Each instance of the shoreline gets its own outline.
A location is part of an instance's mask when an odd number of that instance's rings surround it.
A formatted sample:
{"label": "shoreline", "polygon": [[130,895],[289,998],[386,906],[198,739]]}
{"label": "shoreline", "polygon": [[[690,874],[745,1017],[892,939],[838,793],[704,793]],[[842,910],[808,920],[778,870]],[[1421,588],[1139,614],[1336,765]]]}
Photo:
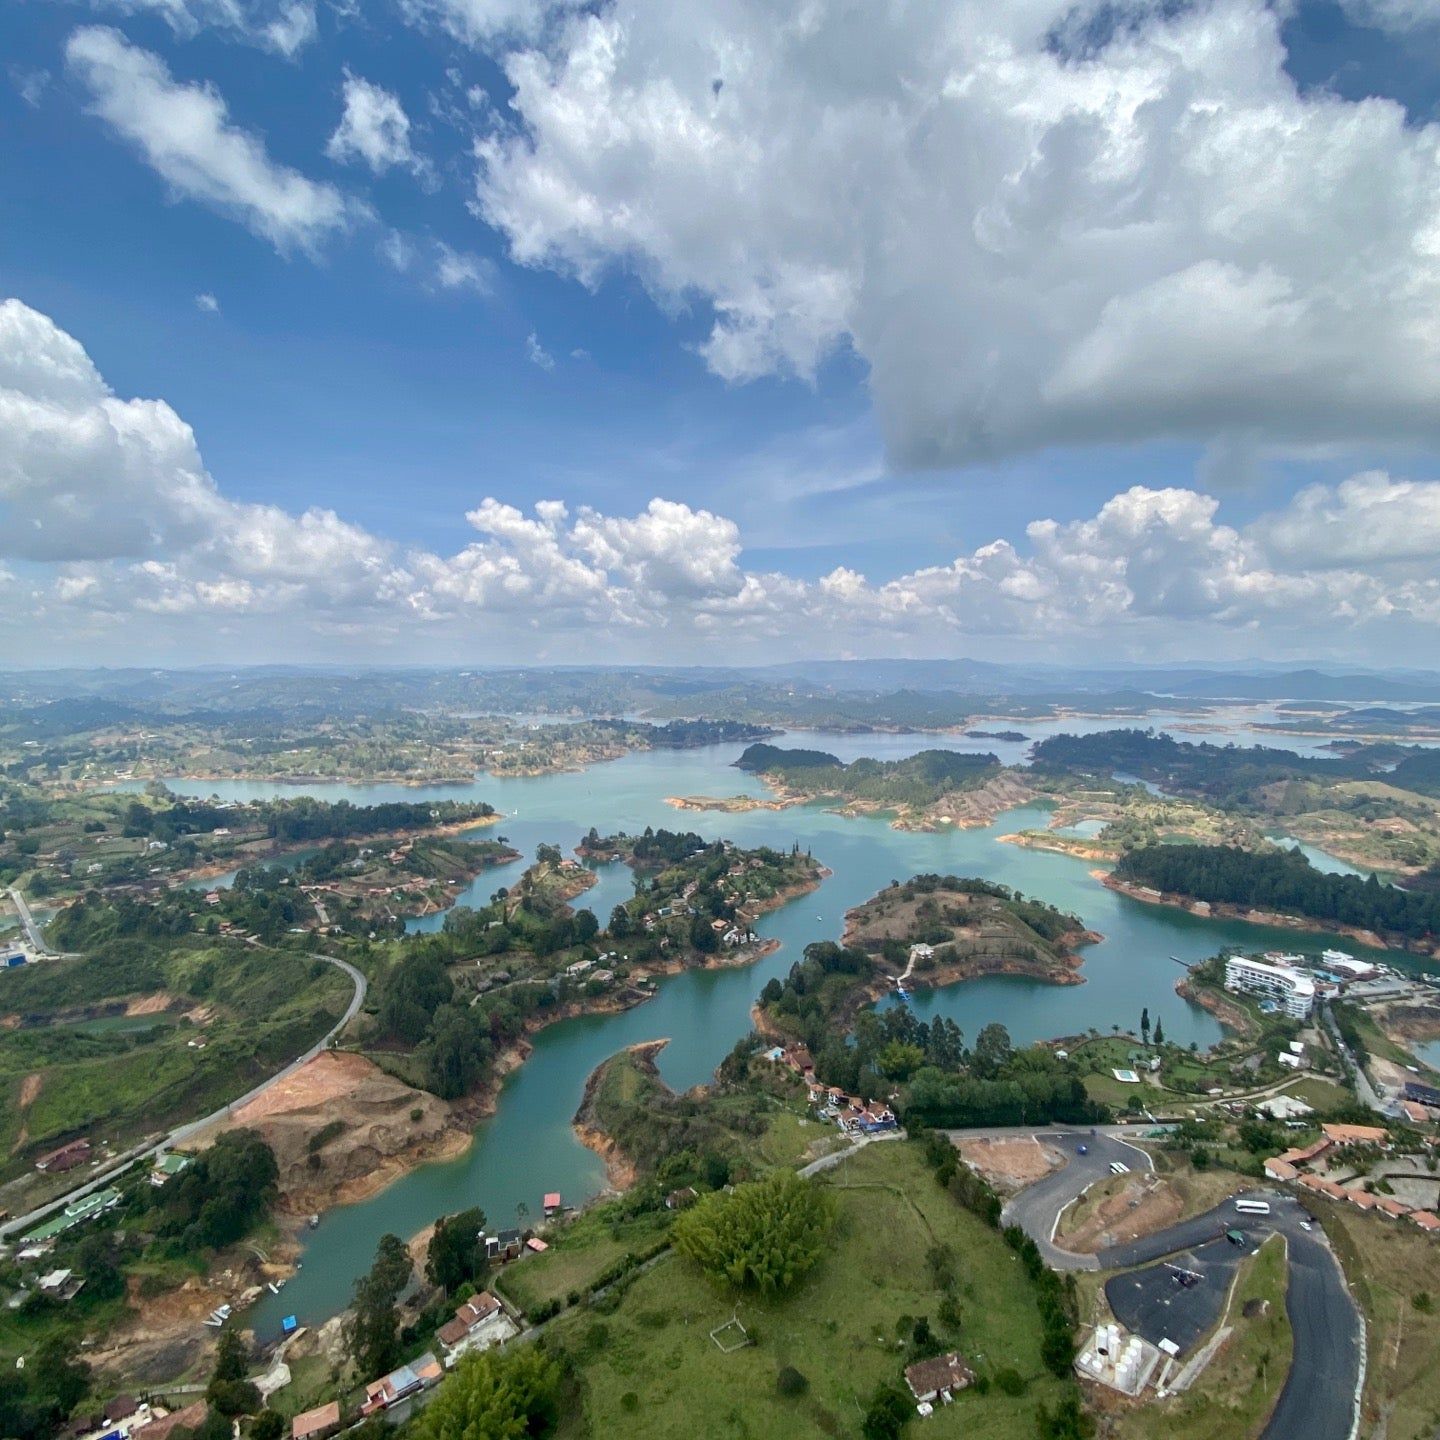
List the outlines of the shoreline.
{"label": "shoreline", "polygon": [[1345,924],[1222,902],[1209,902],[1173,893],[1164,893],[1119,879],[1109,872],[1091,871],[1092,875],[1108,889],[1142,903],[1183,910],[1201,919],[1223,919],[1313,934],[1342,936],[1375,950],[1433,958],[1439,953],[1435,945],[1428,946],[1390,943],[1376,932]]}
{"label": "shoreline", "polygon": [[633,1057],[639,1068],[663,1085],[655,1059],[670,1042],[667,1037],[633,1044],[600,1062],[587,1076],[580,1104],[572,1119],[572,1130],[580,1144],[598,1156],[605,1165],[608,1190],[621,1195],[635,1185],[639,1178],[638,1168],[597,1121],[593,1113],[596,1094],[603,1074],[619,1055],[626,1054]]}

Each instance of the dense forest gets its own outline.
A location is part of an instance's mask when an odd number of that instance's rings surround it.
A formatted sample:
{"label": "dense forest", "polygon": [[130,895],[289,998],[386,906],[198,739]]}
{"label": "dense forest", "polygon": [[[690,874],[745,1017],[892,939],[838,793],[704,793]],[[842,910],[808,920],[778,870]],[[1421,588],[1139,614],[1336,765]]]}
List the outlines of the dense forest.
{"label": "dense forest", "polygon": [[183,835],[210,833],[218,829],[263,828],[270,837],[284,844],[401,832],[488,818],[496,812],[485,802],[388,802],[360,807],[348,801],[328,802],[307,797],[267,801],[243,807],[228,807],[178,798],[162,809],[136,801],[127,808],[123,823],[125,836],[155,838],[168,843]]}
{"label": "dense forest", "polygon": [[1040,773],[1075,773],[1110,776],[1119,773],[1155,782],[1172,791],[1202,796],[1218,804],[1234,803],[1259,786],[1292,779],[1341,780],[1372,777],[1371,766],[1358,759],[1305,757],[1289,750],[1179,741],[1167,734],[1151,730],[1119,729],[1086,735],[1057,735],[1037,742],[1032,751],[1034,768]]}
{"label": "dense forest", "polygon": [[[746,756],[758,749],[773,750],[773,757],[759,756],[760,763],[749,765],[790,790],[814,796],[834,796],[891,807],[926,807],[946,794],[978,784],[1000,771],[996,755],[926,749],[896,762],[861,758],[846,765],[830,757],[817,759],[823,752],[788,751],[752,746]],[[803,757],[798,765],[790,757],[798,754]]]}
{"label": "dense forest", "polygon": [[1368,929],[1416,940],[1433,936],[1440,930],[1440,893],[1418,893],[1383,884],[1376,878],[1318,872],[1299,851],[1286,848],[1254,852],[1228,846],[1156,845],[1128,852],[1115,867],[1116,879],[1202,900],[1292,913],[1319,921]]}
{"label": "dense forest", "polygon": [[751,744],[734,763],[735,768],[760,773],[775,769],[787,769],[822,766],[839,767],[842,763],[837,756],[825,751],[801,748],[785,748],[763,743]]}

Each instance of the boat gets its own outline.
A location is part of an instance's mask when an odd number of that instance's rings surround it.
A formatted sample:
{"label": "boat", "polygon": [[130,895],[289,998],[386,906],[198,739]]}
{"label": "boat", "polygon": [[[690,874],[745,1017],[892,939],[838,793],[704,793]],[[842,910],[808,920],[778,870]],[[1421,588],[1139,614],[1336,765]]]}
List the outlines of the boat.
{"label": "boat", "polygon": [[311,1214],[308,1218],[307,1223],[309,1228],[313,1230],[318,1227],[320,1216],[317,1214]]}

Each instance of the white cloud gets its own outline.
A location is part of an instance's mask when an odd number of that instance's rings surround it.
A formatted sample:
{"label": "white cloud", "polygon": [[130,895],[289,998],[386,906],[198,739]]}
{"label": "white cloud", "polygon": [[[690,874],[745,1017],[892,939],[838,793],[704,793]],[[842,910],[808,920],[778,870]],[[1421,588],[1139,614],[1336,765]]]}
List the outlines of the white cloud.
{"label": "white cloud", "polygon": [[281,250],[315,250],[325,238],[346,227],[353,207],[340,192],[271,159],[261,138],[231,123],[225,101],[213,86],[175,82],[160,57],[127,42],[115,29],[88,26],[74,31],[65,47],[68,67],[90,94],[89,110],[138,151],[177,196],[199,201],[237,219]]}
{"label": "white cloud", "polygon": [[204,29],[212,29],[290,58],[317,36],[318,28],[313,0],[94,0],[99,7],[131,15],[151,12],[164,20],[178,37],[190,39]]}
{"label": "white cloud", "polygon": [[43,69],[32,69],[10,66],[8,72],[17,92],[25,103],[32,108],[38,108],[51,80],[50,72]]}
{"label": "white cloud", "polygon": [[481,295],[488,295],[493,289],[495,268],[492,262],[482,256],[455,250],[443,242],[437,242],[436,281],[443,290],[468,290]]}
{"label": "white cloud", "polygon": [[203,312],[212,314],[219,313],[221,307],[217,298],[212,293],[202,292],[195,296],[196,307]]}
{"label": "white cloud", "polygon": [[[1099,0],[920,0],[904,6],[776,5],[758,0],[617,0],[573,15],[506,57],[513,112],[478,144],[477,204],[520,263],[551,267],[593,286],[614,266],[630,267],[666,303],[709,300],[716,320],[700,351],[715,374],[736,382],[776,373],[810,377],[828,357],[852,348],[864,359],[891,455],[900,463],[945,465],[1050,444],[1248,432],[1269,443],[1440,436],[1440,125],[1410,126],[1399,104],[1299,91],[1285,69],[1280,10],[1265,0],[1201,0],[1185,7],[1135,3],[1096,53],[1075,54],[1054,37],[1100,14]],[[1388,0],[1392,18],[1422,12],[1417,0]]]}
{"label": "white cloud", "polygon": [[427,163],[414,150],[411,137],[411,122],[397,96],[347,69],[344,76],[343,94],[344,108],[341,121],[327,143],[326,153],[339,163],[363,162],[378,176],[396,165],[418,174],[427,172]]}
{"label": "white cloud", "polygon": [[583,0],[400,0],[401,12],[410,23],[423,26],[436,26],[466,44],[483,47],[499,40],[532,38],[556,15],[579,7]]}
{"label": "white cloud", "polygon": [[532,331],[526,338],[526,357],[530,362],[548,373],[553,371],[556,363],[553,355],[548,352],[541,343],[536,333]]}
{"label": "white cloud", "polygon": [[299,512],[227,498],[206,470],[193,432],[164,401],[116,397],[77,340],[16,299],[0,304],[0,624],[0,654],[31,654],[42,635],[47,653],[108,652],[120,637],[137,658],[168,641],[207,644],[207,655],[332,658],[342,648],[428,658],[461,653],[492,659],[683,658],[841,654],[947,654],[980,649],[1173,657],[1264,640],[1270,654],[1403,649],[1419,663],[1440,658],[1440,485],[1372,473],[1302,491],[1281,509],[1242,526],[1225,523],[1219,500],[1190,489],[1131,487],[1080,520],[1042,520],[939,564],[876,582],[847,565],[814,579],[746,567],[740,527],[722,513],[659,497],[632,515],[542,500],[528,512],[490,496],[466,512],[471,538],[452,553],[405,548],[320,507]]}
{"label": "white cloud", "polygon": [[1340,7],[1351,22],[1360,25],[1398,33],[1440,27],[1440,9],[1433,0],[1340,0]]}

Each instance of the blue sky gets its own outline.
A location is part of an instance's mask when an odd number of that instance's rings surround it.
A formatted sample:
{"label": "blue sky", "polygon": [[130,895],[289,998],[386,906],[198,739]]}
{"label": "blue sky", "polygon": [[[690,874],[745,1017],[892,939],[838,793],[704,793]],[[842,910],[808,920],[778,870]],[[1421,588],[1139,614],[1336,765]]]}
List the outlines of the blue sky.
{"label": "blue sky", "polygon": [[[967,6],[892,5],[870,45],[842,12],[802,35],[777,6],[523,0],[382,0],[345,9],[316,0],[100,0],[2,9],[0,293],[14,298],[17,432],[0,446],[0,569],[10,616],[45,620],[0,630],[0,663],[106,659],[121,636],[135,659],[230,658],[681,658],[829,653],[1069,656],[1078,643],[1124,658],[1280,654],[1439,660],[1437,575],[1420,538],[1440,531],[1434,423],[1435,175],[1440,39],[1429,0],[1353,0],[1272,10],[1259,0],[1111,6],[1103,45],[1082,56],[1064,5],[1022,0],[973,22],[1017,54],[1024,78],[993,75],[949,26]],[[136,460],[134,434],[60,460],[38,380],[66,345],[88,356],[93,394],[61,417],[68,433],[116,401],[159,400],[194,432],[184,458]],[[174,131],[206,93],[224,103],[221,129],[259,150],[267,186],[291,176],[344,215],[278,235],[261,202],[228,200],[224,145]],[[377,167],[336,145],[350,76],[405,113],[405,156]],[[1374,128],[1354,160],[1376,193],[1347,197],[1307,183],[1363,115]],[[1285,134],[1274,189],[1239,128],[1191,140],[1194,117],[1218,110]],[[531,518],[537,501],[564,502],[545,536],[464,519],[488,497]],[[1389,267],[1396,313],[1347,328],[1374,304],[1346,234],[1357,222],[1372,276]],[[70,546],[3,542],[60,522],[89,537]],[[179,180],[147,148],[147,124],[186,153]],[[265,26],[298,7],[314,36],[267,40]],[[313,552],[298,516],[333,511],[338,525]],[[893,149],[875,141],[877,96],[897,118]],[[106,544],[120,513],[144,516],[142,536]],[[1203,165],[1195,209],[1174,170]],[[210,496],[176,502],[176,466]],[[181,106],[157,122],[155,85]],[[654,497],[678,507],[638,524]],[[472,279],[442,283],[443,260]],[[1220,58],[1194,60],[1198,35]]]}

